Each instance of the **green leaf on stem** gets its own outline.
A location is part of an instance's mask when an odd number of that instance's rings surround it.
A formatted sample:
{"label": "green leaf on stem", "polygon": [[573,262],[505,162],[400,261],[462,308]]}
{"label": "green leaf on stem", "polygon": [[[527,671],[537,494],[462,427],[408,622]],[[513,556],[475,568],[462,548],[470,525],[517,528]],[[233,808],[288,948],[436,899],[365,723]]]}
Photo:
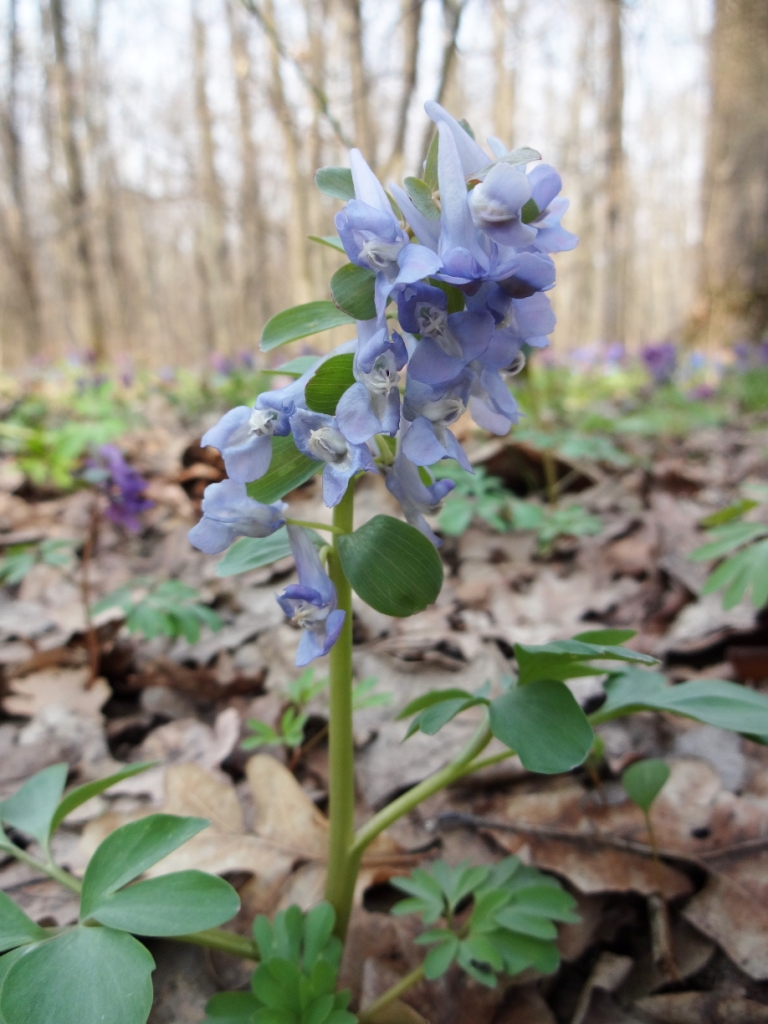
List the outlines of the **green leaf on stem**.
{"label": "green leaf on stem", "polygon": [[577,635],[571,639],[581,642],[602,645],[621,645],[636,635],[636,631],[631,629],[603,629],[599,630],[588,631]]}
{"label": "green leaf on stem", "polygon": [[335,415],[338,402],[342,396],[355,382],[353,371],[354,356],[350,353],[334,356],[322,363],[307,383],[305,394],[307,405],[311,410],[331,416]]}
{"label": "green leaf on stem", "polygon": [[269,469],[264,476],[246,486],[248,495],[264,504],[270,504],[282,498],[288,493],[307,481],[325,465],[322,461],[311,459],[298,450],[291,435],[272,438],[272,456]]}
{"label": "green leaf on stem", "polygon": [[514,649],[519,669],[519,682],[523,686],[537,679],[562,680],[588,674],[600,674],[600,669],[584,664],[593,660],[615,660],[646,665],[656,665],[658,660],[650,656],[616,645],[601,643],[590,643],[574,638],[537,646],[516,644]]}
{"label": "green leaf on stem", "polygon": [[755,738],[768,744],[768,697],[742,685],[720,680],[696,680],[669,687],[664,675],[632,667],[610,676],[605,684],[606,701],[589,719],[595,725],[637,711],[645,710],[666,711]]}
{"label": "green leaf on stem", "polygon": [[368,320],[376,317],[375,298],[374,300],[375,272],[348,262],[337,270],[331,278],[330,287],[333,300],[339,310],[356,320]]}
{"label": "green leaf on stem", "polygon": [[622,784],[629,798],[647,815],[653,803],[670,776],[670,767],[661,759],[646,759],[630,765],[622,774],[621,778]]}
{"label": "green leaf on stem", "polygon": [[0,954],[26,944],[40,941],[46,938],[46,932],[27,916],[10,898],[5,892],[0,891]]}
{"label": "green leaf on stem", "polygon": [[135,883],[104,897],[90,911],[89,917],[108,927],[144,936],[172,936],[189,934],[218,926],[234,917],[241,904],[234,888],[222,879],[198,870],[189,870],[169,874]]}
{"label": "green leaf on stem", "polygon": [[282,527],[274,533],[264,538],[243,537],[234,542],[216,566],[216,577],[227,577],[246,572],[272,563],[291,554],[291,550],[286,527]]}
{"label": "green leaf on stem", "polygon": [[568,771],[582,763],[588,755],[594,740],[592,729],[583,711],[563,682],[551,679],[545,679],[515,687],[494,700],[490,706],[490,725],[494,735],[516,752],[524,765],[530,771],[552,774]]}
{"label": "green leaf on stem", "polygon": [[404,182],[405,190],[413,203],[422,214],[430,220],[440,220],[440,209],[435,202],[430,188],[425,181],[415,177],[405,177]]}
{"label": "green leaf on stem", "polygon": [[341,309],[328,300],[322,300],[299,305],[283,311],[272,317],[263,328],[260,350],[266,352],[290,342],[337,327],[348,325],[353,321]]}
{"label": "green leaf on stem", "polygon": [[320,357],[313,355],[306,355],[297,357],[289,361],[274,368],[265,369],[260,372],[269,375],[287,375],[296,378],[300,377],[314,366],[319,361]]}
{"label": "green leaf on stem", "polygon": [[424,175],[424,181],[433,193],[439,187],[437,167],[438,162],[439,140],[439,134],[436,129],[432,136],[425,164]]}
{"label": "green leaf on stem", "polygon": [[424,976],[429,980],[434,980],[442,976],[446,973],[454,959],[458,950],[458,939],[452,933],[446,932],[446,938],[428,952],[424,961]]}
{"label": "green leaf on stem", "polygon": [[460,689],[452,689],[443,691],[434,691],[419,698],[412,702],[398,715],[398,720],[419,712],[406,733],[406,739],[418,731],[433,736],[446,724],[463,711],[480,704],[489,704],[488,700],[481,693],[472,694]]}
{"label": "green leaf on stem", "polygon": [[19,790],[0,804],[0,821],[35,839],[46,850],[51,830],[51,824],[64,789],[69,769],[67,763],[59,763],[46,768],[32,776]]}
{"label": "green leaf on stem", "polygon": [[356,198],[351,169],[340,167],[329,166],[320,168],[316,171],[314,177],[315,183],[319,190],[330,197],[346,201]]}
{"label": "green leaf on stem", "polygon": [[368,604],[381,613],[398,617],[406,617],[424,609],[436,600],[443,583],[443,568],[441,560],[434,547],[417,529],[390,516],[378,515],[352,533],[338,537],[338,547],[343,570],[353,589]]}
{"label": "green leaf on stem", "polygon": [[319,236],[311,235],[307,237],[313,241],[339,252],[346,253],[342,242],[338,235],[330,236]]}
{"label": "green leaf on stem", "polygon": [[721,557],[738,547],[768,535],[768,525],[759,523],[730,522],[712,531],[711,535],[712,539],[707,543],[694,550],[688,557],[695,561],[705,561]]}
{"label": "green leaf on stem", "polygon": [[700,520],[702,526],[706,528],[711,528],[720,526],[740,517],[753,508],[757,507],[758,502],[750,499],[743,499]]}
{"label": "green leaf on stem", "polygon": [[254,995],[248,992],[223,992],[213,996],[206,1005],[206,1016],[201,1024],[252,1024],[255,1012],[261,1005]]}
{"label": "green leaf on stem", "polygon": [[83,881],[80,918],[84,920],[90,917],[94,910],[103,904],[106,898],[131,881],[209,825],[207,819],[160,814],[154,814],[120,827],[106,837],[96,850],[87,867]]}
{"label": "green leaf on stem", "polygon": [[102,779],[87,783],[73,789],[62,798],[57,807],[50,826],[51,835],[69,814],[88,800],[104,791],[119,782],[145,771],[159,762],[149,761],[129,765],[120,771]]}
{"label": "green leaf on stem", "polygon": [[0,1018],[7,1024],[123,1024],[145,1024],[151,1008],[153,995],[151,977],[155,962],[147,949],[131,935],[105,927],[79,927],[33,946],[9,968],[0,990]]}

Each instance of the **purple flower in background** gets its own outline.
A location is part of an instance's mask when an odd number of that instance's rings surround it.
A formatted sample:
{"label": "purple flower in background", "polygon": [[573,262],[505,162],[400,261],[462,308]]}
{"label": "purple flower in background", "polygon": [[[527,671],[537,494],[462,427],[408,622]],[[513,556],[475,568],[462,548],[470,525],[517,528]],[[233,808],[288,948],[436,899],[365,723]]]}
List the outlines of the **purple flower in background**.
{"label": "purple flower in background", "polygon": [[323,485],[323,499],[328,507],[334,507],[343,497],[350,479],[360,470],[378,471],[366,444],[350,442],[340,431],[337,418],[305,409],[298,409],[291,418],[291,428],[297,448],[309,457],[326,464],[322,473]]}
{"label": "purple flower in background", "polygon": [[399,284],[412,282],[435,273],[440,269],[441,264],[434,252],[424,246],[411,243],[395,215],[384,190],[359,151],[354,148],[349,155],[356,198],[348,202],[344,209],[336,215],[335,223],[350,262],[376,272],[375,297],[377,315],[382,315],[392,289]]}
{"label": "purple flower in background", "polygon": [[266,537],[273,533],[286,522],[283,513],[288,507],[281,500],[271,505],[265,505],[248,496],[244,485],[230,479],[209,485],[205,490],[202,505],[203,516],[198,524],[189,531],[188,537],[193,546],[207,554],[217,554],[229,547],[237,537]]}
{"label": "purple flower in background", "polygon": [[662,385],[670,382],[677,367],[677,354],[675,346],[672,342],[667,341],[656,344],[647,345],[641,349],[641,360],[657,384]]}
{"label": "purple flower in background", "polygon": [[434,481],[427,485],[421,478],[419,468],[406,457],[403,453],[399,452],[393,465],[386,470],[386,487],[400,503],[407,522],[419,530],[436,546],[440,546],[441,542],[431,529],[425,519],[426,515],[436,515],[440,510],[444,498],[455,486],[455,482],[447,479]]}
{"label": "purple flower in background", "polygon": [[317,549],[307,531],[297,526],[288,526],[288,533],[300,583],[289,585],[277,598],[279,605],[287,617],[304,631],[297,652],[295,664],[301,668],[314,659],[327,653],[339,637],[345,618],[345,612],[337,608],[337,595],[334,585],[323,568]]}
{"label": "purple flower in background", "polygon": [[89,467],[100,475],[99,482],[110,500],[105,514],[111,521],[133,532],[141,530],[140,513],[153,507],[155,502],[142,497],[148,485],[146,480],[128,464],[119,448],[111,444],[104,444],[98,450],[98,459],[89,460]]}
{"label": "purple flower in background", "polygon": [[216,372],[226,376],[232,373],[234,367],[232,361],[227,357],[220,353],[212,353],[209,359],[210,367]]}

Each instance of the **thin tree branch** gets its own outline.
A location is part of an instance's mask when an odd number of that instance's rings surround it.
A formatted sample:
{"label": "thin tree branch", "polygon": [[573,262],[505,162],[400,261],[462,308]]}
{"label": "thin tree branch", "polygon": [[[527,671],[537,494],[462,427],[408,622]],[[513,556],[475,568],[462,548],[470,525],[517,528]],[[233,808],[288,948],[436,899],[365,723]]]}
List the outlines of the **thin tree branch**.
{"label": "thin tree branch", "polygon": [[256,0],[242,0],[246,10],[256,18],[267,35],[281,58],[287,61],[294,67],[306,88],[311,92],[319,110],[327,120],[340,142],[348,149],[353,147],[353,143],[346,135],[339,121],[330,111],[328,98],[324,90],[311,80],[299,61],[290,54],[282,40],[274,23],[263,13]]}

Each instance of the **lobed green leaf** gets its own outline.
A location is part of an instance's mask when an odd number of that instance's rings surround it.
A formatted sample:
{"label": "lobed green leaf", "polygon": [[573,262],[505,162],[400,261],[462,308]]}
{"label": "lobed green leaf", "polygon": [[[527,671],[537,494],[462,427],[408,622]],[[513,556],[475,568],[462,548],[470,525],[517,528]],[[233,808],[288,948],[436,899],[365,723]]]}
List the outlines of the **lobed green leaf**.
{"label": "lobed green leaf", "polygon": [[83,881],[80,916],[82,921],[88,919],[96,908],[103,905],[105,899],[208,826],[209,822],[205,819],[164,814],[153,814],[120,827],[106,837],[96,850],[87,867]]}
{"label": "lobed green leaf", "polygon": [[647,815],[653,803],[670,776],[670,767],[661,759],[645,759],[629,766],[622,774],[621,781],[629,797]]}
{"label": "lobed green leaf", "polygon": [[72,790],[63,797],[57,806],[50,825],[51,835],[71,812],[93,797],[100,794],[117,783],[149,769],[159,762],[149,761],[132,764],[113,774],[102,779],[84,784]]}
{"label": "lobed green leaf", "polygon": [[326,195],[340,200],[347,201],[355,198],[355,193],[351,169],[340,167],[329,166],[318,169],[315,173],[314,178],[317,188]]}

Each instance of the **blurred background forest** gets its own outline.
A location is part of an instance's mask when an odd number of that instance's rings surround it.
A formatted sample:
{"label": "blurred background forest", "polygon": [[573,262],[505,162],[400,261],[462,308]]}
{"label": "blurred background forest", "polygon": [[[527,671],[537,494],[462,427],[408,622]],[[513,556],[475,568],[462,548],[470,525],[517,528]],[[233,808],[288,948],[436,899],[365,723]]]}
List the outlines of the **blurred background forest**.
{"label": "blurred background forest", "polygon": [[533,146],[561,170],[572,207],[565,224],[582,238],[577,250],[559,260],[556,351],[621,342],[631,350],[666,337],[711,349],[763,337],[768,319],[768,4],[761,0],[291,0],[5,0],[1,24],[0,368],[86,351],[146,367],[198,366],[255,349],[265,320],[287,305],[323,298],[339,257],[306,236],[330,234],[336,205],[314,189],[311,173],[321,165],[346,163],[347,146],[355,143],[385,180],[419,172],[428,138],[423,100],[436,97],[457,116],[467,116],[479,139],[495,133],[508,144]]}

